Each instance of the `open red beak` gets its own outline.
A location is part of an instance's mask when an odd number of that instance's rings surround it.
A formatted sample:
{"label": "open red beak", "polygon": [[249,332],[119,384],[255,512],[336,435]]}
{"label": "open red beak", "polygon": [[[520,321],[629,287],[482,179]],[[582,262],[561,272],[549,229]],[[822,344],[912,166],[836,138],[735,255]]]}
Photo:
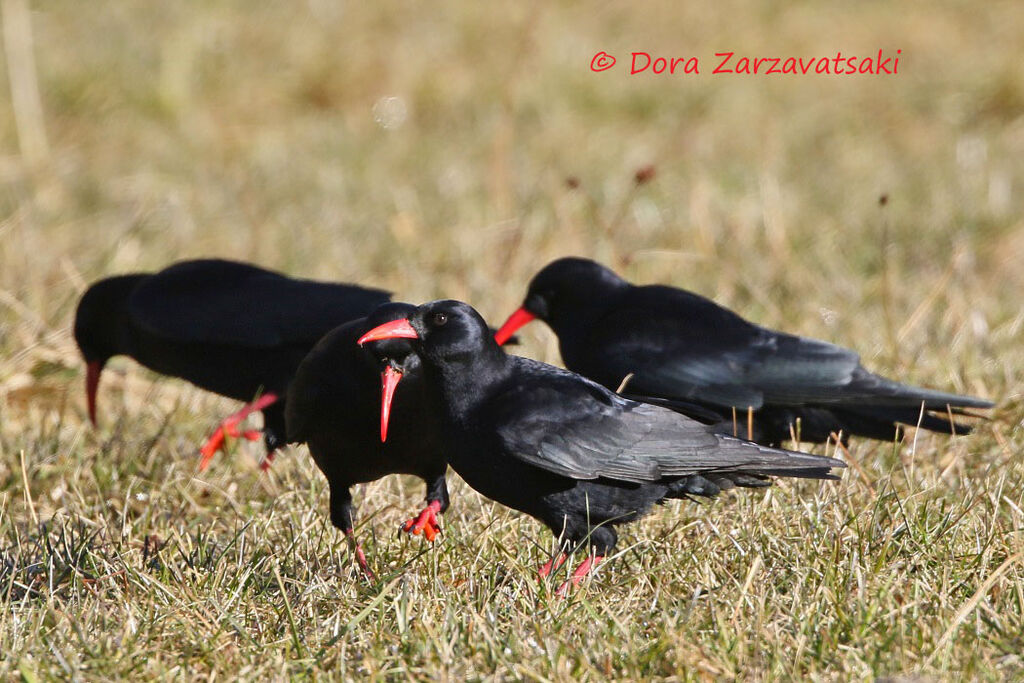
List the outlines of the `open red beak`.
{"label": "open red beak", "polygon": [[367,342],[398,338],[405,338],[418,339],[419,335],[411,325],[407,319],[401,319],[386,323],[374,328],[362,336],[357,343],[361,346]]}
{"label": "open red beak", "polygon": [[532,313],[525,308],[521,307],[513,313],[497,332],[495,335],[495,340],[499,345],[503,345],[518,329],[535,319],[536,315]]}
{"label": "open red beak", "polygon": [[86,382],[86,388],[88,409],[89,417],[94,427],[97,425],[96,412],[96,398],[100,377],[104,364],[100,361],[92,361],[87,363]]}
{"label": "open red beak", "polygon": [[389,365],[382,371],[381,424],[381,442],[386,442],[389,420],[391,405],[395,389],[402,378],[402,372]]}

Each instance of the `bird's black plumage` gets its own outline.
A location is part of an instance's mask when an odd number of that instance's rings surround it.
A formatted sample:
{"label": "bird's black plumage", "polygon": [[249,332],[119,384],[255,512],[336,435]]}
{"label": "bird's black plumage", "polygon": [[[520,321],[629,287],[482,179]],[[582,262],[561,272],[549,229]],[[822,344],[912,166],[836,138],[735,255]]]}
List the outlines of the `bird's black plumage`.
{"label": "bird's black plumage", "polygon": [[[355,484],[369,482],[390,474],[410,474],[420,477],[427,485],[428,507],[435,502],[434,512],[443,512],[450,504],[445,479],[447,465],[439,440],[439,416],[436,403],[425,399],[420,362],[407,340],[384,340],[361,347],[356,343],[361,336],[377,325],[409,315],[416,308],[408,304],[390,303],[377,308],[370,316],[346,323],[327,334],[301,363],[289,388],[286,415],[290,441],[307,443],[311,454],[329,482],[331,517],[333,524],[348,534],[352,533],[352,500],[349,488]],[[381,358],[386,358],[383,363],[401,372],[402,381],[395,391],[392,407],[393,424],[386,441],[382,441],[380,424]],[[432,530],[427,528],[428,539],[432,539]]]}
{"label": "bird's black plumage", "polygon": [[830,343],[762,328],[697,294],[666,286],[634,286],[595,261],[565,257],[546,266],[532,279],[523,305],[498,334],[510,333],[533,317],[545,320],[557,335],[565,366],[613,390],[628,376],[624,393],[638,397],[687,402],[715,411],[730,428],[734,408],[744,416],[749,408],[755,410],[757,441],[775,444],[787,439],[799,419],[801,440],[819,442],[838,432],[892,440],[899,424],[918,425],[934,431],[966,433],[970,425],[951,424],[947,413],[993,406],[989,401],[900,384],[864,369],[857,353]]}
{"label": "bird's black plumage", "polygon": [[540,519],[571,548],[588,543],[601,556],[616,545],[615,526],[638,518],[664,499],[696,495],[711,496],[730,486],[768,486],[768,476],[831,478],[830,468],[844,466],[839,460],[773,449],[714,432],[711,428],[665,408],[630,400],[576,374],[532,360],[504,354],[474,309],[458,301],[440,301],[422,305],[406,319],[372,330],[364,339],[408,337],[422,360],[424,382],[443,409],[442,445],[451,465],[473,488],[487,497]]}
{"label": "bird's black plumage", "polygon": [[251,401],[261,394],[272,394],[280,399],[263,407],[265,441],[269,454],[285,442],[284,397],[288,383],[302,359],[323,335],[341,323],[364,316],[391,297],[388,292],[351,285],[296,279],[248,264],[216,259],[179,262],[159,272],[116,276],[96,282],[82,295],[75,318],[74,335],[88,366],[87,391],[93,420],[96,388],[103,365],[113,356],[126,354],[153,371],[186,379],[199,387],[240,401]]}

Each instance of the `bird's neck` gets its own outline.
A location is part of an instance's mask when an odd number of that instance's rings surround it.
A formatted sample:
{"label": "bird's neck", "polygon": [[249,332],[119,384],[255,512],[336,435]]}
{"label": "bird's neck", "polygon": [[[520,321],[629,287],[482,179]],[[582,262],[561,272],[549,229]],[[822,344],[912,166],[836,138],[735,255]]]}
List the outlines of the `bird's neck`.
{"label": "bird's neck", "polygon": [[424,370],[429,383],[438,390],[442,405],[450,421],[456,424],[463,425],[472,420],[473,412],[486,398],[489,388],[504,381],[511,370],[508,355],[496,348],[486,349],[480,352],[447,359],[441,363],[424,363]]}
{"label": "bird's neck", "polygon": [[624,288],[618,287],[610,287],[603,285],[591,291],[588,300],[582,301],[575,305],[566,306],[558,311],[558,315],[551,317],[547,322],[552,329],[560,339],[573,337],[587,330],[607,315],[609,311],[614,309],[624,292]]}

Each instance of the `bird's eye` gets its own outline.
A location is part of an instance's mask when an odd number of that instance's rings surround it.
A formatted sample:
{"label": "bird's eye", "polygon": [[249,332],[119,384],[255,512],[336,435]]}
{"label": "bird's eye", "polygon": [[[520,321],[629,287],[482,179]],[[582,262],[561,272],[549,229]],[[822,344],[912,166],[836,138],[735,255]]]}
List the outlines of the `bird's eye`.
{"label": "bird's eye", "polygon": [[435,326],[442,326],[446,324],[448,320],[448,316],[444,313],[434,313],[433,320]]}

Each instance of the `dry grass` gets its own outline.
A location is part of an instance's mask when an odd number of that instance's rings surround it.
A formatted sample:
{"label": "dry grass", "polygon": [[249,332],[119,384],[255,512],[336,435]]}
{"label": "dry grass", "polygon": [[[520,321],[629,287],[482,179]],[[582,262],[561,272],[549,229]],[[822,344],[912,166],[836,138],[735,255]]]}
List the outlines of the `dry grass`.
{"label": "dry grass", "polygon": [[[0,460],[0,677],[67,679],[334,676],[577,679],[661,677],[838,678],[891,676],[1000,679],[1024,677],[1024,377],[1024,201],[1024,10],[1019,3],[729,3],[681,8],[678,3],[513,5],[293,2],[151,3],[50,0],[31,13],[36,74],[25,73],[24,40],[6,46],[0,82]],[[701,291],[761,322],[856,347],[871,368],[921,384],[997,398],[995,416],[972,436],[953,439],[924,434],[901,445],[856,442],[843,482],[827,485],[782,483],[765,494],[741,492],[705,506],[672,504],[625,532],[621,553],[569,602],[557,600],[531,577],[551,543],[547,531],[456,484],[444,538],[430,550],[392,533],[423,493],[412,481],[386,480],[361,489],[359,532],[384,580],[371,587],[354,572],[344,542],[326,520],[326,485],[302,448],[280,458],[269,476],[259,474],[247,445],[200,477],[195,446],[229,404],[121,361],[101,389],[101,430],[85,427],[79,362],[67,330],[76,297],[89,279],[205,254],[248,259],[297,274],[386,285],[413,302],[443,296],[467,299],[496,321],[515,307],[533,271],[566,252],[599,257],[638,281],[663,281]],[[899,78],[662,78],[590,73],[596,51],[710,56],[720,50],[800,56],[878,50],[903,49]],[[531,325],[522,352],[557,361],[552,334]],[[43,119],[7,94],[30,91],[37,80]],[[633,173],[653,162],[658,175],[637,188]],[[4,0],[6,18],[24,2]]]}

